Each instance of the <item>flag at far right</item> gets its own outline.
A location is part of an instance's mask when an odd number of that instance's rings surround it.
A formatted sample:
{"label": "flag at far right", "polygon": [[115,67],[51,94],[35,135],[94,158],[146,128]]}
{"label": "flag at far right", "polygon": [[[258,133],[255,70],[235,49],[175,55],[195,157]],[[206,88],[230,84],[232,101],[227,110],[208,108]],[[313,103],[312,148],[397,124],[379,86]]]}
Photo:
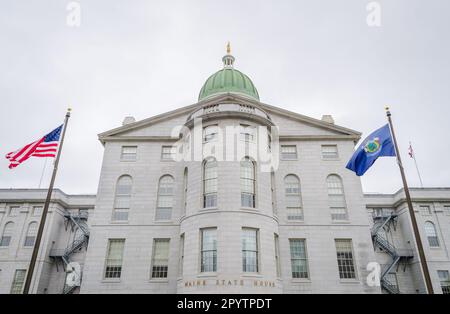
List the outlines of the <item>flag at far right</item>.
{"label": "flag at far right", "polygon": [[346,168],[355,172],[357,176],[362,176],[373,164],[379,157],[386,156],[396,156],[395,149],[388,123],[386,125],[371,133],[360,145],[356,150],[346,166]]}

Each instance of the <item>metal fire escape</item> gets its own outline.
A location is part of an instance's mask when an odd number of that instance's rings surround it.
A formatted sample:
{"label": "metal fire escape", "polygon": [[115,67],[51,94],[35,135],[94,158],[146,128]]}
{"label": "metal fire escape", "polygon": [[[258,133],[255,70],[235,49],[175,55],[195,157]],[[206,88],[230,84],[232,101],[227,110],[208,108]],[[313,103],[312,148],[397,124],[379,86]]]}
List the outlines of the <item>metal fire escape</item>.
{"label": "metal fire escape", "polygon": [[400,292],[397,284],[393,282],[389,279],[389,275],[394,268],[399,266],[402,262],[406,266],[407,261],[414,257],[412,249],[396,249],[383,235],[384,231],[388,232],[392,226],[395,229],[397,221],[397,215],[393,212],[388,213],[378,212],[374,213],[373,218],[374,224],[371,233],[374,246],[377,246],[385,252],[391,257],[391,261],[381,270],[380,280],[381,286],[385,291],[391,294],[399,294]]}
{"label": "metal fire escape", "polygon": [[[49,256],[57,261],[62,260],[64,269],[67,269],[67,267],[70,263],[72,254],[79,250],[85,245],[87,246],[90,234],[89,229],[87,224],[88,212],[78,212],[77,214],[73,214],[67,213],[64,216],[66,220],[66,231],[69,226],[72,231],[76,230],[74,240],[64,249],[52,249]],[[63,294],[72,294],[79,285],[70,286],[65,283],[63,290]],[[80,282],[81,284],[81,277]]]}

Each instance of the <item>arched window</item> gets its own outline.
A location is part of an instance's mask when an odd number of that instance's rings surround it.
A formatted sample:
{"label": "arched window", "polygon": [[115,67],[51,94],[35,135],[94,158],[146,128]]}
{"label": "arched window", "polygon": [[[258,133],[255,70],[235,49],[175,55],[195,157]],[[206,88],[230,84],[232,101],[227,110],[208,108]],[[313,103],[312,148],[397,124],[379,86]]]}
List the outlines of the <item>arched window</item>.
{"label": "arched window", "polygon": [[119,178],[116,185],[115,198],[114,204],[113,221],[128,221],[128,217],[130,208],[132,188],[132,180],[131,176],[125,175]]}
{"label": "arched window", "polygon": [[155,219],[158,220],[170,220],[172,212],[173,205],[174,187],[174,180],[172,176],[169,175],[165,175],[160,178],[159,183],[158,189],[157,204]]}
{"label": "arched window", "polygon": [[217,198],[218,180],[217,165],[217,161],[213,158],[209,158],[204,161],[203,168],[203,207],[206,208],[217,207]]}
{"label": "arched window", "polygon": [[348,220],[347,210],[342,179],[338,175],[332,174],[327,177],[327,184],[329,200],[329,204],[331,213],[332,220]]}
{"label": "arched window", "polygon": [[241,207],[249,207],[254,208],[255,206],[255,163],[246,156],[240,163],[240,175],[241,197]]}
{"label": "arched window", "polygon": [[187,203],[188,183],[188,169],[186,166],[184,170],[183,183],[183,202],[182,211],[182,215],[183,217],[186,213]]}
{"label": "arched window", "polygon": [[300,188],[300,182],[299,178],[295,175],[290,174],[284,178],[285,192],[285,197],[287,213],[287,220],[303,220],[303,215],[302,204]]}
{"label": "arched window", "polygon": [[24,245],[26,247],[33,247],[34,245],[38,229],[38,225],[37,222],[31,222],[28,227],[27,233],[25,238]]}
{"label": "arched window", "polygon": [[9,222],[5,224],[5,226],[3,230],[2,237],[0,240],[0,247],[8,247],[11,241],[12,236],[14,227],[14,223],[13,222]]}
{"label": "arched window", "polygon": [[427,237],[428,241],[430,247],[439,247],[439,241],[436,230],[435,226],[432,222],[428,221],[424,224],[425,233]]}

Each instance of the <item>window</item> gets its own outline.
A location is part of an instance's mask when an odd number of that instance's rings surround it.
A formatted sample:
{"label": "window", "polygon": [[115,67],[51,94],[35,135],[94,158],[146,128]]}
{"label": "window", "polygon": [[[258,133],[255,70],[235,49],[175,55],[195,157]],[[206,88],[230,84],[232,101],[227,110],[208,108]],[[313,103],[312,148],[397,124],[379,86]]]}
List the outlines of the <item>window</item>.
{"label": "window", "polygon": [[274,234],[274,241],[275,255],[276,271],[277,277],[281,277],[281,265],[280,260],[279,243],[279,236],[276,234]]}
{"label": "window", "polygon": [[241,196],[241,207],[248,207],[255,208],[255,165],[253,161],[252,161],[247,157],[240,162],[240,174]]}
{"label": "window", "polygon": [[10,244],[13,232],[14,227],[14,223],[13,222],[9,222],[7,223],[6,223],[4,228],[3,231],[2,237],[0,240],[0,247],[8,247]]}
{"label": "window", "polygon": [[20,206],[10,206],[9,209],[9,216],[12,217],[18,216],[20,211]]}
{"label": "window", "polygon": [[137,158],[137,146],[122,146],[121,156],[121,160],[124,161],[135,161]]}
{"label": "window", "polygon": [[158,193],[156,213],[155,220],[170,220],[171,218],[173,204],[174,188],[174,180],[170,175],[165,175],[160,178],[159,182]]}
{"label": "window", "polygon": [[439,241],[436,230],[435,226],[432,222],[428,221],[424,224],[425,233],[427,237],[428,241],[430,247],[439,247]]}
{"label": "window", "polygon": [[128,218],[130,207],[132,188],[132,179],[129,175],[124,175],[119,178],[117,182],[116,187],[113,216],[112,221],[128,221]]}
{"label": "window", "polygon": [[295,145],[281,145],[281,156],[283,160],[297,160],[297,149]]}
{"label": "window", "polygon": [[272,206],[273,214],[276,215],[277,215],[277,211],[276,194],[275,176],[275,174],[272,168],[271,175],[271,188]]}
{"label": "window", "polygon": [[338,152],[337,145],[323,145],[321,146],[322,150],[322,158],[325,159],[337,159],[338,157]]}
{"label": "window", "polygon": [[205,160],[203,167],[203,207],[208,208],[217,207],[217,195],[218,183],[217,162],[215,159],[212,158]]}
{"label": "window", "polygon": [[293,175],[287,175],[284,180],[285,188],[286,205],[287,213],[287,220],[303,220],[303,215],[302,205],[300,190],[300,182],[297,176]]}
{"label": "window", "polygon": [[242,230],[242,254],[243,272],[258,272],[259,270],[258,265],[259,261],[258,242],[258,229],[244,228]]}
{"label": "window", "polygon": [[187,202],[188,186],[188,169],[186,166],[184,170],[183,183],[183,201],[182,212],[182,216],[186,215]]}
{"label": "window", "polygon": [[354,262],[353,257],[352,244],[352,240],[346,239],[336,239],[335,242],[339,275],[341,279],[356,279],[356,274]]}
{"label": "window", "polygon": [[327,183],[329,202],[332,220],[347,220],[348,218],[345,198],[343,185],[340,177],[336,175],[329,175],[327,178]]}
{"label": "window", "polygon": [[26,247],[33,247],[34,245],[38,229],[38,225],[37,222],[31,222],[28,227],[27,233],[25,238],[24,245]]}
{"label": "window", "polygon": [[119,278],[121,277],[123,258],[123,253],[124,249],[125,239],[109,239],[108,249],[107,254],[106,260],[105,277],[106,279],[111,278]]}
{"label": "window", "polygon": [[450,205],[444,205],[444,213],[448,215],[450,215]]}
{"label": "window", "polygon": [[203,130],[203,142],[205,143],[215,141],[217,141],[218,137],[218,126],[216,125],[212,125],[205,127]]}
{"label": "window", "polygon": [[22,293],[23,285],[25,280],[26,270],[22,269],[17,269],[15,272],[14,277],[11,288],[10,293],[11,294],[20,294]]}
{"label": "window", "polygon": [[447,270],[438,270],[438,276],[439,278],[442,291],[443,294],[450,294],[450,280],[449,271]]}
{"label": "window", "polygon": [[255,140],[255,128],[251,126],[245,125],[240,125],[240,140],[247,142],[254,142]]}
{"label": "window", "polygon": [[33,206],[33,214],[31,215],[36,216],[40,216],[42,215],[43,207],[41,206]]}
{"label": "window", "polygon": [[201,230],[201,272],[217,272],[217,228],[209,228]]}
{"label": "window", "polygon": [[168,270],[169,248],[170,239],[154,239],[153,245],[152,266],[151,278],[167,278],[168,274]]}
{"label": "window", "polygon": [[423,206],[419,206],[419,211],[421,214],[422,215],[431,215],[431,211],[430,206],[425,205]]}
{"label": "window", "polygon": [[183,274],[184,255],[184,249],[185,237],[184,232],[180,237],[180,241],[179,264],[179,276],[181,277]]}
{"label": "window", "polygon": [[175,159],[176,147],[172,146],[162,146],[162,152],[161,159],[165,161],[172,161]]}
{"label": "window", "polygon": [[308,270],[308,264],[307,257],[305,239],[290,239],[289,242],[290,242],[291,264],[292,274],[292,278],[299,278],[306,279],[309,277]]}

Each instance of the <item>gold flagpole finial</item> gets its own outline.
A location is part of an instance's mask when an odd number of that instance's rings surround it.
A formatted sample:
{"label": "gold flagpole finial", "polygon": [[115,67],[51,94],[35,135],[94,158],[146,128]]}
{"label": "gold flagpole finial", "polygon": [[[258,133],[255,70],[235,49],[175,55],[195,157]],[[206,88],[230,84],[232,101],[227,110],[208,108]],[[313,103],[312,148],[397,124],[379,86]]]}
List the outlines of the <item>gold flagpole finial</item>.
{"label": "gold flagpole finial", "polygon": [[227,47],[227,54],[230,54],[231,52],[231,46],[229,41],[228,40]]}

